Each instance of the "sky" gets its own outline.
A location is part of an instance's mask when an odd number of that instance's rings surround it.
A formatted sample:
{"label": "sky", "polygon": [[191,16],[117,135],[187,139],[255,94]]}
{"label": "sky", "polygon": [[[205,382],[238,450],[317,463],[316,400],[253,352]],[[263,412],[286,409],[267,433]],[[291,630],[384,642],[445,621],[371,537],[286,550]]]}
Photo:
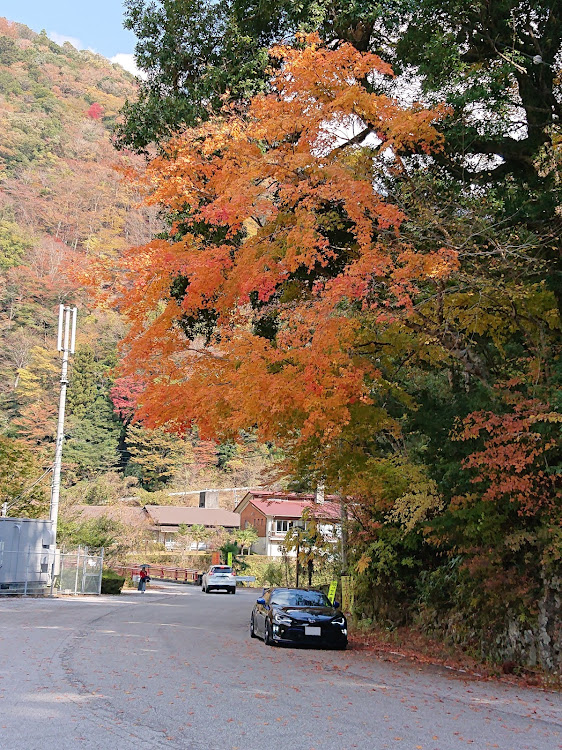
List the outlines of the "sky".
{"label": "sky", "polygon": [[10,20],[25,24],[34,31],[39,32],[44,29],[52,40],[61,45],[67,40],[78,49],[89,49],[119,63],[128,70],[135,73],[133,54],[135,43],[135,35],[123,28],[123,0],[95,0],[88,2],[77,0],[0,0],[0,15]]}

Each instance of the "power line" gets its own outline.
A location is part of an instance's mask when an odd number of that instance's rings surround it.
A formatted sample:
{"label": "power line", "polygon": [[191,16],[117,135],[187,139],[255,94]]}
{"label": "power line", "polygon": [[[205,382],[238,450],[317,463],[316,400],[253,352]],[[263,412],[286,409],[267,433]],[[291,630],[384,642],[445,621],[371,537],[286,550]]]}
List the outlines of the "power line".
{"label": "power line", "polygon": [[16,504],[23,497],[27,494],[54,469],[51,465],[42,475],[27,488],[24,490],[10,503],[5,502],[2,507],[2,516],[6,516],[7,511]]}

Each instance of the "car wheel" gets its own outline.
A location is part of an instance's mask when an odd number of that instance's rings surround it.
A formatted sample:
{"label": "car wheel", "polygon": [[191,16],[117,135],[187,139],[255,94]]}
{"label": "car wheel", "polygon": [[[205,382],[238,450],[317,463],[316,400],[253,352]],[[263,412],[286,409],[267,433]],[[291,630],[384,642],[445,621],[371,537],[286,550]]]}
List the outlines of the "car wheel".
{"label": "car wheel", "polygon": [[208,594],[209,594],[211,590],[210,590],[208,586],[205,589],[205,593]]}
{"label": "car wheel", "polygon": [[269,646],[273,646],[276,644],[273,640],[271,629],[271,625],[267,622],[265,627],[264,634],[264,643]]}
{"label": "car wheel", "polygon": [[257,636],[255,632],[254,623],[254,619],[252,614],[250,622],[250,637],[253,638],[257,638]]}
{"label": "car wheel", "polygon": [[230,589],[230,593],[234,595],[236,594],[236,589],[237,588],[233,587]]}
{"label": "car wheel", "polygon": [[348,644],[346,642],[342,644],[339,644],[335,647],[337,651],[338,650],[346,650]]}

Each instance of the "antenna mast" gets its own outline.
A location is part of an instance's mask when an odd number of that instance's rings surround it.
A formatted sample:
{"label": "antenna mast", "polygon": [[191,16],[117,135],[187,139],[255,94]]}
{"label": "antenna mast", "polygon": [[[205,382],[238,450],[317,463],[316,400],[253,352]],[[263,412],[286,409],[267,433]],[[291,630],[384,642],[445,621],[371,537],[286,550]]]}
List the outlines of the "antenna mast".
{"label": "antenna mast", "polygon": [[56,549],[56,542],[60,488],[60,480],[64,434],[64,426],[66,395],[68,383],[68,363],[70,354],[74,354],[76,330],[77,308],[60,304],[59,309],[59,316],[57,350],[62,352],[62,360],[60,398],[54,463],[51,489],[50,518],[52,522],[53,542],[53,549]]}

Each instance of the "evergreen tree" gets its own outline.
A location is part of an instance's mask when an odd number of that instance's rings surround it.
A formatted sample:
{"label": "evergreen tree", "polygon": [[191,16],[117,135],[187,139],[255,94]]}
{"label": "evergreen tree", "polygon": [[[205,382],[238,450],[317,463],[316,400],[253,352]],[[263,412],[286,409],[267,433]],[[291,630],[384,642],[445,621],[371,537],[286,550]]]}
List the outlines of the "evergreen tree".
{"label": "evergreen tree", "polygon": [[67,396],[67,402],[69,413],[77,419],[84,417],[97,398],[101,384],[101,375],[99,366],[96,362],[93,349],[88,345],[83,345],[78,347],[72,361],[70,380]]}
{"label": "evergreen tree", "polygon": [[268,55],[258,44],[248,22],[241,31],[232,1],[226,0],[163,0],[157,5],[147,0],[125,0],[125,27],[137,34],[136,63],[149,77],[141,84],[137,102],[127,102],[123,110],[126,119],[117,129],[117,141],[120,146],[142,151],[152,142],[160,142],[182,127],[193,125],[212,112],[218,110],[226,98],[242,99],[250,96],[263,88]]}
{"label": "evergreen tree", "polygon": [[118,446],[122,429],[122,424],[113,409],[109,396],[110,383],[106,377],[102,366],[96,360],[93,349],[87,345],[78,347],[73,363],[67,400],[69,413],[67,436],[63,459],[76,479],[91,478],[116,466],[119,462]]}
{"label": "evergreen tree", "polygon": [[106,395],[100,393],[90,404],[81,418],[74,416],[68,420],[67,437],[63,455],[64,465],[68,466],[69,474],[77,479],[92,478],[102,472],[107,471],[117,466],[119,462],[118,446],[122,425],[114,413],[111,405]]}

